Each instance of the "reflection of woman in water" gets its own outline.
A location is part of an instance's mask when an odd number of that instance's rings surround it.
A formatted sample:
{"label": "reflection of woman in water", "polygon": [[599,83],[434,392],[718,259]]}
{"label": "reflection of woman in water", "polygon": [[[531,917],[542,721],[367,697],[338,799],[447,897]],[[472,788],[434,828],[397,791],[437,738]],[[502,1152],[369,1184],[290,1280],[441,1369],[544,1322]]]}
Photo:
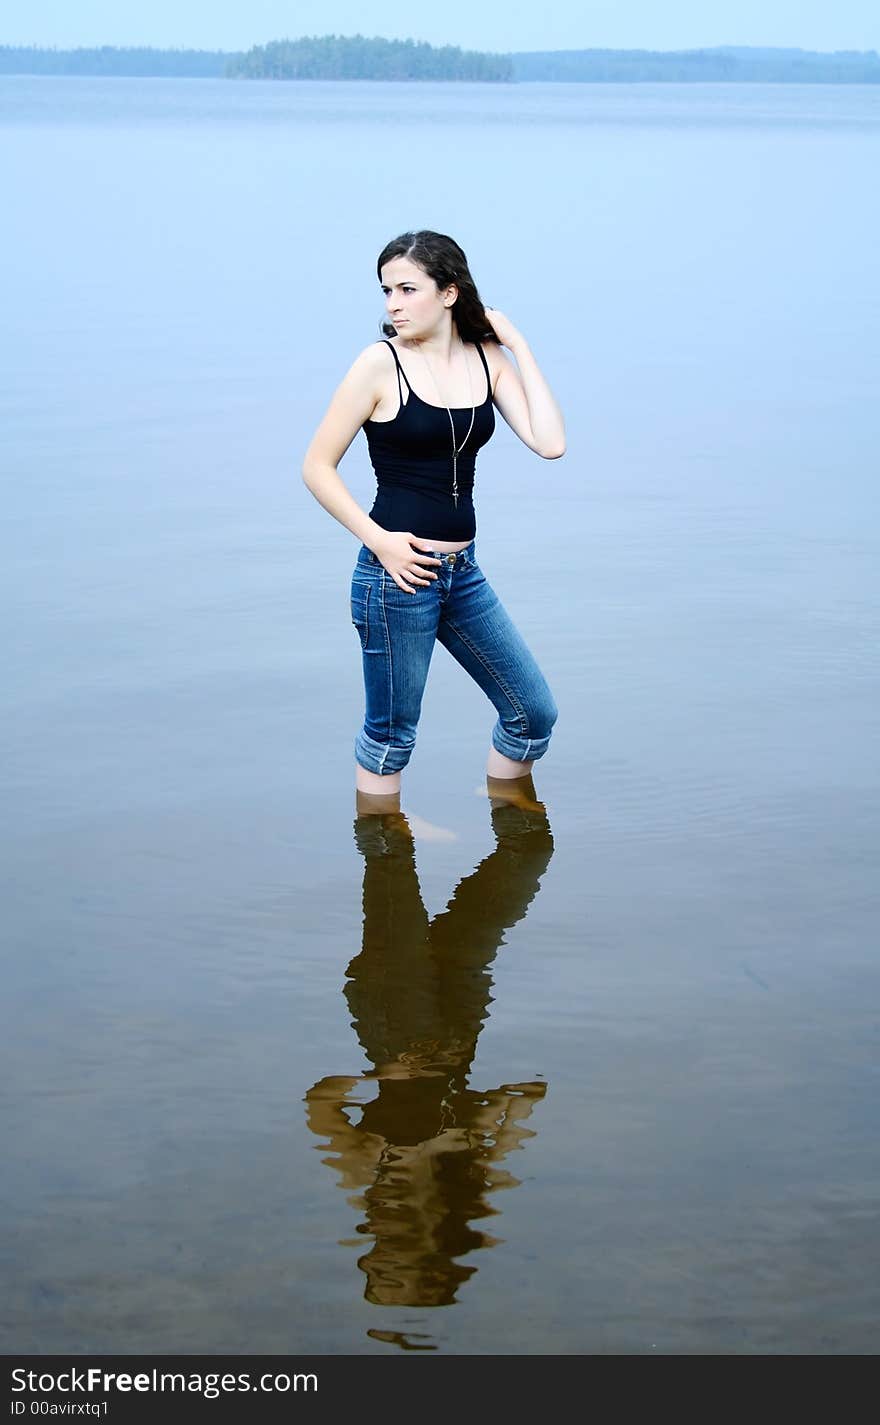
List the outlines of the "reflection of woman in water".
{"label": "reflection of woman in water", "polygon": [[[453,1302],[458,1285],[475,1271],[455,1259],[496,1239],[469,1224],[494,1213],[486,1194],[519,1181],[498,1165],[532,1133],[522,1125],[546,1090],[543,1082],[511,1083],[481,1093],[466,1084],[491,996],[490,966],[507,930],[523,918],[552,855],[553,843],[547,818],[528,777],[493,800],[492,820],[497,846],[459,886],[444,912],[429,921],[420,893],[410,828],[401,812],[359,816],[355,823],[356,842],[365,859],[363,948],[349,966],[345,991],[358,1037],[375,1069],[361,1077],[325,1077],[306,1094],[309,1127],[328,1142],[334,1156],[324,1159],[339,1172],[342,1188],[363,1192],[350,1200],[367,1215],[357,1230],[375,1241],[358,1263],[367,1276],[366,1299],[386,1305],[435,1306]],[[378,1096],[364,1104],[352,1092],[356,1084],[378,1080]]]}

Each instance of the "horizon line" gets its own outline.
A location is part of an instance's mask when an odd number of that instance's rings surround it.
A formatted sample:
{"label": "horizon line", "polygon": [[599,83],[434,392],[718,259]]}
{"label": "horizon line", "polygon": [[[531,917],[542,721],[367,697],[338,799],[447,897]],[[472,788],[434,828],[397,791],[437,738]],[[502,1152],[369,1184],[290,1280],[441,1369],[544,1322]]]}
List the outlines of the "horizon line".
{"label": "horizon line", "polygon": [[327,38],[381,40],[388,43],[423,44],[433,49],[454,48],[466,53],[475,53],[501,57],[530,54],[621,53],[688,54],[727,49],[790,52],[832,56],[842,54],[877,55],[877,48],[857,49],[813,50],[800,45],[708,44],[667,49],[653,49],[637,46],[584,46],[561,49],[533,49],[498,51],[481,49],[471,50],[452,42],[437,43],[412,39],[389,39],[385,36],[360,34],[342,35],[329,32],[322,35],[310,34],[253,43],[248,49],[223,49],[184,45],[166,45],[151,43],[99,43],[68,45],[0,41],[0,49],[39,49],[66,52],[100,49],[154,50],[177,53],[208,53],[230,55],[247,53],[252,49],[280,43],[296,43],[302,40]]}

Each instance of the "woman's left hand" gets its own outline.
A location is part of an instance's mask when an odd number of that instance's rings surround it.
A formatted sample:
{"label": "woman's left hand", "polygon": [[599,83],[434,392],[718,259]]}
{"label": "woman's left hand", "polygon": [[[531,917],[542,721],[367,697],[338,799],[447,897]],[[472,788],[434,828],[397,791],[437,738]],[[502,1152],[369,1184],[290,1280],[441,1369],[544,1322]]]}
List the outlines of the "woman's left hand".
{"label": "woman's left hand", "polygon": [[518,341],[522,341],[521,333],[505,315],[497,309],[486,307],[485,311],[486,319],[494,331],[499,341],[502,345],[512,349]]}

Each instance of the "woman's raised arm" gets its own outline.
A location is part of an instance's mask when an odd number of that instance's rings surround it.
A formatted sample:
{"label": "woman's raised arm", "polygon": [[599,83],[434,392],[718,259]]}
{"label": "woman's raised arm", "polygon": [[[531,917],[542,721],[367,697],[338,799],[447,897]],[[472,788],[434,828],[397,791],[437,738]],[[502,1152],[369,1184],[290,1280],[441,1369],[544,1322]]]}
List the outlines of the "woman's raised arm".
{"label": "woman's raised arm", "polygon": [[[557,459],[565,453],[565,433],[562,413],[524,337],[502,313],[492,308],[485,308],[486,317],[495,332],[500,344],[509,348],[516,360],[516,367],[500,349],[492,353],[490,360],[496,371],[493,394],[494,403],[507,423],[529,448],[546,459]],[[492,351],[493,343],[488,343],[486,350]]]}

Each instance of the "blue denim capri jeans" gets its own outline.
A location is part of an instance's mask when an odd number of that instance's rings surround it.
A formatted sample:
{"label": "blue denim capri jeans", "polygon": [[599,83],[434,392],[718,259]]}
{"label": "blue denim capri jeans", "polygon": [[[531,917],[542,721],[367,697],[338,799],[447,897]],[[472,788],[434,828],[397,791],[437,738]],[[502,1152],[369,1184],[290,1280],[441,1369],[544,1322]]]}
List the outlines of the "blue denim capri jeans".
{"label": "blue denim capri jeans", "polygon": [[391,775],[407,765],[415,744],[423,694],[435,642],[439,640],[485,692],[499,714],[491,736],[496,751],[515,761],[530,762],[545,754],[558,713],[552,694],[535,660],[476,562],[474,542],[461,552],[434,555],[442,560],[436,580],[410,594],[399,587],[370,550],[361,546],[351,584],[351,614],[362,647],[366,705],[365,722],[355,741],[356,762],[377,775]]}

